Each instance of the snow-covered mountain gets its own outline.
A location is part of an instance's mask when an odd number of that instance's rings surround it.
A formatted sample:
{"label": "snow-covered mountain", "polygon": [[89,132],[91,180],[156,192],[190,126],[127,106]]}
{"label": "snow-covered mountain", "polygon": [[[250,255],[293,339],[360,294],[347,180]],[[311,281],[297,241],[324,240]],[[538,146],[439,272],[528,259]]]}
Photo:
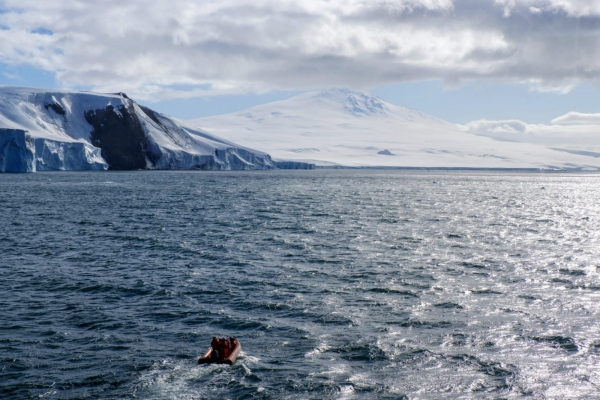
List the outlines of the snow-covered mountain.
{"label": "snow-covered mountain", "polygon": [[112,169],[121,170],[144,169],[204,169],[217,170],[240,169],[307,168],[311,165],[303,164],[274,162],[268,154],[232,143],[182,122],[139,105],[122,93],[114,94],[80,93],[13,87],[0,87],[0,172],[29,172],[44,170],[97,170]]}
{"label": "snow-covered mountain", "polygon": [[560,151],[540,144],[503,141],[477,135],[470,132],[465,128],[416,111],[394,105],[364,93],[340,89],[333,89],[328,91],[305,93],[287,100],[260,105],[240,112],[191,120],[188,124],[211,132],[245,146],[261,149],[276,158],[316,163],[320,165],[456,168],[531,168],[554,169],[600,169],[600,158]]}

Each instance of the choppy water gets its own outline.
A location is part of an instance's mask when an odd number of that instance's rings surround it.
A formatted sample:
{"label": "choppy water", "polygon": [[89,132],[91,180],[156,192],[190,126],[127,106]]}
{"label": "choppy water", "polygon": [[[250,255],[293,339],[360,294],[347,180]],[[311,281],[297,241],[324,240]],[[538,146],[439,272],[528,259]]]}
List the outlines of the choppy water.
{"label": "choppy water", "polygon": [[[15,399],[137,398],[178,399],[225,398],[419,398],[598,398],[600,390],[600,175],[574,175],[375,171],[300,171],[296,172],[218,173],[154,172],[112,173],[42,173],[27,175],[0,175],[0,397]],[[195,361],[216,334],[238,336],[245,350],[234,366],[198,366]]]}

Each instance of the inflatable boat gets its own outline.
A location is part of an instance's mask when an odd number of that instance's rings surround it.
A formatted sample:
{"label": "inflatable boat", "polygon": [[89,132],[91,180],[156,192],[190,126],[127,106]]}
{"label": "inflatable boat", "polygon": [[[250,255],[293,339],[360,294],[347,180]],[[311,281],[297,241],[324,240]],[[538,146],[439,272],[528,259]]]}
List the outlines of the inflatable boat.
{"label": "inflatable boat", "polygon": [[199,357],[198,364],[225,364],[232,365],[235,361],[242,349],[241,345],[236,338],[222,339],[213,338],[211,345],[200,359]]}

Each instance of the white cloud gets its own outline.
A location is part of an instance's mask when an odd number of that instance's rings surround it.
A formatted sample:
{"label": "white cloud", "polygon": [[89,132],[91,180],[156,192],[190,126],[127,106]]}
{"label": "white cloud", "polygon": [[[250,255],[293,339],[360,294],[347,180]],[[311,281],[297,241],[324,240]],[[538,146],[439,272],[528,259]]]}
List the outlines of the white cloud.
{"label": "white cloud", "polygon": [[530,124],[517,120],[492,121],[488,120],[480,120],[471,122],[464,126],[465,131],[476,135],[490,137],[497,140],[535,143],[568,148],[594,150],[600,151],[600,114],[587,114],[575,112],[570,112],[562,116],[553,119],[549,125],[543,124]]}
{"label": "white cloud", "polygon": [[[530,84],[540,90],[566,91],[581,82],[600,81],[600,0],[260,0],[178,1],[106,0],[100,3],[81,0],[46,1],[32,0],[0,0],[0,46],[0,62],[12,65],[26,64],[56,73],[60,84],[74,87],[81,86],[103,91],[124,91],[142,100],[231,93],[258,92],[274,89],[303,89],[341,86],[362,89],[385,83],[424,79],[442,79],[450,83],[474,79],[497,79]],[[39,28],[49,29],[54,35],[34,33]]]}
{"label": "white cloud", "polygon": [[509,134],[514,135],[520,135],[526,133],[528,129],[528,125],[522,121],[516,120],[490,121],[491,120],[477,120],[479,121],[474,121],[468,124],[469,130],[471,133],[475,133],[481,135],[487,135],[492,134],[507,137]]}
{"label": "white cloud", "polygon": [[556,118],[552,120],[552,124],[559,125],[596,125],[599,127],[597,128],[600,132],[600,114],[596,113],[592,114],[588,113],[570,112],[562,116]]}
{"label": "white cloud", "polygon": [[524,6],[528,6],[530,11],[534,13],[547,12],[562,12],[574,17],[596,16],[600,15],[600,1],[596,0],[495,0],[496,4],[500,5],[504,10],[506,16],[510,16],[513,10]]}

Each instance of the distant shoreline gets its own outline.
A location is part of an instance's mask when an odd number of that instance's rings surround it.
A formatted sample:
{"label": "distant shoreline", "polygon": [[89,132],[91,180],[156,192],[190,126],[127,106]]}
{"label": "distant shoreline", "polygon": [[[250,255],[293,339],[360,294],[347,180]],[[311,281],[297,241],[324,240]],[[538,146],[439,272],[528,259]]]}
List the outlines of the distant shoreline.
{"label": "distant shoreline", "polygon": [[599,173],[600,170],[591,170],[580,168],[558,169],[528,168],[496,168],[474,167],[428,167],[388,166],[320,166],[316,165],[315,170],[401,170],[424,171],[471,171],[494,172],[528,172],[551,173],[571,173],[575,172],[592,173]]}
{"label": "distant shoreline", "polygon": [[[318,166],[313,169],[295,169],[245,170],[206,170],[184,169],[149,169],[127,170],[52,170],[35,172],[35,174],[78,173],[121,173],[142,172],[183,173],[255,173],[313,171],[395,171],[418,172],[487,172],[510,173],[528,173],[551,174],[599,174],[600,170],[570,169],[562,169],[558,170],[550,169],[526,168],[488,168],[466,167],[391,167],[363,166],[359,167],[353,166]],[[0,175],[29,175],[29,173],[15,172],[0,172]]]}

